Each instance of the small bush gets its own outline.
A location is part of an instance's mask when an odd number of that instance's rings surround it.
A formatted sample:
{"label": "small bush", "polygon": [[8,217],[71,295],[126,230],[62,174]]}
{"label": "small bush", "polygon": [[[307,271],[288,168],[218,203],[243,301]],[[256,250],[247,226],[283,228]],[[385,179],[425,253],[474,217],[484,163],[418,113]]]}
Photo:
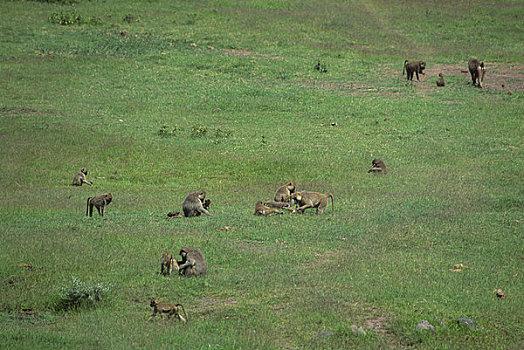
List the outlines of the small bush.
{"label": "small bush", "polygon": [[65,10],[53,13],[49,18],[49,22],[56,24],[65,25],[70,25],[82,23],[81,22],[82,19],[80,15],[74,9],[72,10]]}
{"label": "small bush", "polygon": [[140,16],[136,16],[132,14],[126,14],[123,18],[123,22],[130,23],[136,22],[140,22]]}
{"label": "small bush", "polygon": [[179,126],[177,125],[176,125],[171,129],[166,125],[165,124],[159,129],[158,134],[162,136],[176,136],[179,132],[181,130]]}
{"label": "small bush", "polygon": [[83,307],[92,307],[101,300],[104,295],[111,291],[112,287],[113,286],[100,283],[92,285],[81,281],[75,277],[73,277],[68,286],[62,287],[59,293],[60,301],[57,309],[64,310],[75,309]]}
{"label": "small bush", "polygon": [[202,125],[198,124],[194,124],[191,129],[191,133],[192,137],[201,137],[205,136],[207,132],[207,128]]}

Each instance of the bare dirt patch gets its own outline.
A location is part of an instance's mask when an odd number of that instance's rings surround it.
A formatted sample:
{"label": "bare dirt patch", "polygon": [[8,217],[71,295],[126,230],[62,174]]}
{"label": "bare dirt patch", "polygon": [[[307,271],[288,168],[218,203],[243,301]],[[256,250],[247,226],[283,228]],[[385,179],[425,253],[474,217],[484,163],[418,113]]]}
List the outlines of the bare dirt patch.
{"label": "bare dirt patch", "polygon": [[24,115],[42,115],[43,113],[39,111],[29,108],[14,108],[2,107],[4,108],[0,108],[0,115],[7,115],[11,116]]}
{"label": "bare dirt patch", "polygon": [[309,263],[302,266],[302,268],[306,268],[317,267],[327,263],[332,262],[332,258],[336,257],[341,255],[341,252],[337,250],[333,250],[335,251],[330,251],[320,254],[321,253],[317,253],[314,255],[318,258],[314,261]]}

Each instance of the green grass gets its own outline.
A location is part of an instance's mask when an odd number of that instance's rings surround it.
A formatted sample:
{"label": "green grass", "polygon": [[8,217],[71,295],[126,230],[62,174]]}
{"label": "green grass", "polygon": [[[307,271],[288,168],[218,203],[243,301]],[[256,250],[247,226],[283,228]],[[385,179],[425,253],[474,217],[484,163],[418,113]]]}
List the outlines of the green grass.
{"label": "green grass", "polygon": [[[475,1],[323,1],[207,1],[201,2],[92,0],[69,5],[62,2],[0,1],[0,186],[4,191],[0,204],[0,342],[7,348],[158,348],[219,349],[307,349],[405,347],[433,349],[479,348],[519,348],[523,346],[523,281],[524,159],[523,155],[524,63],[522,42],[524,5],[517,0],[478,5]],[[271,199],[278,185],[294,179],[299,189],[335,193],[335,216],[311,212],[264,218],[252,216],[255,201]],[[208,262],[208,274],[200,278],[161,277],[159,262],[162,250],[177,253],[181,246],[200,247]],[[60,291],[75,277],[88,284],[112,285],[111,292],[93,307],[61,309]],[[213,217],[168,220],[166,213],[179,210],[186,193],[198,189],[207,191]],[[150,297],[184,304],[189,317],[187,324],[157,320],[148,323]],[[110,191],[114,197],[103,218],[83,216],[87,197]],[[485,60],[488,69],[482,90],[471,87],[469,75],[462,73],[470,56]],[[406,85],[400,73],[405,59],[426,59],[428,68],[421,81]],[[87,167],[94,186],[70,187],[73,176],[82,167]],[[74,12],[79,14],[80,22],[69,26],[52,23],[52,14]],[[386,177],[367,174],[374,157],[382,158],[389,167]],[[458,327],[457,318],[471,317],[481,327],[474,330]],[[420,332],[414,327],[424,318],[435,326],[435,332]],[[443,70],[448,86],[437,90],[434,80]],[[352,324],[365,328],[366,336],[352,335]],[[458,272],[449,271],[459,262],[471,268]],[[493,291],[502,287],[507,298],[498,300]],[[328,69],[324,74],[314,68],[319,60]],[[337,121],[338,127],[321,126]]]}

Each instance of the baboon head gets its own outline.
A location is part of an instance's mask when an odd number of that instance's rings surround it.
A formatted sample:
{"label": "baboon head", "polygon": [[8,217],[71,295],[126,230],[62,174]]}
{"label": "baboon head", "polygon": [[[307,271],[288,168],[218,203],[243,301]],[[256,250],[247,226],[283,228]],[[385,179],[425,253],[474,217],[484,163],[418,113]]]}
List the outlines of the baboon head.
{"label": "baboon head", "polygon": [[84,166],[81,170],[81,173],[84,173],[82,174],[87,175],[88,172],[86,167],[85,169]]}
{"label": "baboon head", "polygon": [[426,62],[424,61],[420,61],[420,66],[419,70],[420,74],[426,74],[423,72],[426,67]]}
{"label": "baboon head", "polygon": [[301,193],[299,192],[294,192],[296,193],[291,194],[290,198],[292,199],[296,199],[297,201],[301,201],[302,197]]}
{"label": "baboon head", "polygon": [[296,183],[293,181],[289,182],[286,186],[287,188],[291,193],[294,192],[294,191],[296,187]]}

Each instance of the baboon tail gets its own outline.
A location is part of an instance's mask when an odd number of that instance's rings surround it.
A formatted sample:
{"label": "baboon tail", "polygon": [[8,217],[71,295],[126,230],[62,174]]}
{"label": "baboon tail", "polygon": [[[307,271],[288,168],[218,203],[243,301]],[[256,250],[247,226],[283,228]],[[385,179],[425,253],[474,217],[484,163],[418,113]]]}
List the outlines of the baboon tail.
{"label": "baboon tail", "polygon": [[179,312],[179,317],[181,317],[183,321],[183,322],[187,322],[188,320],[188,318],[184,308],[182,304],[176,304],[175,307],[180,307],[182,310],[184,314],[184,316],[182,317]]}
{"label": "baboon tail", "polygon": [[403,66],[403,71],[402,75],[406,74],[405,73],[406,68],[406,64],[408,61],[409,60],[405,60]]}
{"label": "baboon tail", "polygon": [[86,212],[86,216],[88,216],[88,213],[90,201],[92,197],[88,197],[87,200]]}
{"label": "baboon tail", "polygon": [[331,199],[332,203],[332,215],[334,215],[334,198],[333,194],[329,193],[328,195]]}

